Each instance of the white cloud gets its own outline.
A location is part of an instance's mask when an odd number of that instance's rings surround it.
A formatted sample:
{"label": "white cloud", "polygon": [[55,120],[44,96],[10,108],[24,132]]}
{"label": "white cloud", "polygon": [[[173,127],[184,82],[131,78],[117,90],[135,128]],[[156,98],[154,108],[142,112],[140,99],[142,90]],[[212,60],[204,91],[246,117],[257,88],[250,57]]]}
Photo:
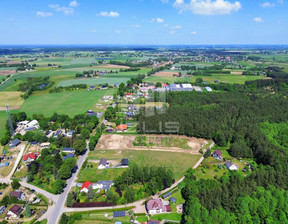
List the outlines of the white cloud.
{"label": "white cloud", "polygon": [[270,8],[275,6],[275,4],[273,3],[267,2],[265,2],[259,5],[264,8]]}
{"label": "white cloud", "polygon": [[16,20],[13,18],[9,18],[8,21],[10,22],[14,22]]}
{"label": "white cloud", "polygon": [[182,29],[182,26],[178,25],[176,26],[169,27],[172,29]]}
{"label": "white cloud", "polygon": [[196,31],[192,31],[191,34],[196,35],[198,33]]}
{"label": "white cloud", "polygon": [[42,12],[38,11],[36,14],[36,16],[42,17],[46,17],[53,16],[53,13],[49,12]]}
{"label": "white cloud", "polygon": [[131,25],[131,27],[136,28],[140,28],[142,26],[138,24],[134,24],[136,25]]}
{"label": "white cloud", "polygon": [[112,11],[108,12],[106,11],[102,11],[104,12],[100,12],[98,15],[98,16],[111,17],[117,17],[121,15],[117,12]]}
{"label": "white cloud", "polygon": [[173,34],[177,31],[173,30],[170,30],[169,33],[171,34]]}
{"label": "white cloud", "polygon": [[58,12],[62,12],[66,15],[74,14],[74,9],[71,7],[59,6],[61,5],[58,4],[54,5],[50,5],[48,6]]}
{"label": "white cloud", "polygon": [[72,0],[69,4],[70,7],[77,7],[79,5],[77,1],[75,0],[73,2]]}
{"label": "white cloud", "polygon": [[163,26],[167,28],[168,26],[169,28],[168,24],[164,24]]}
{"label": "white cloud", "polygon": [[263,22],[263,19],[260,17],[256,17],[252,20],[255,22],[259,23]]}
{"label": "white cloud", "polygon": [[216,1],[210,0],[190,0],[190,3],[184,3],[184,0],[176,0],[173,6],[178,9],[179,9],[180,13],[187,10],[192,11],[192,13],[202,15],[220,15],[229,14],[233,11],[238,11],[241,7],[241,6],[240,2],[236,1],[233,3],[229,2],[231,1],[221,0],[214,0]]}
{"label": "white cloud", "polygon": [[115,30],[115,33],[121,33],[121,31],[119,30]]}
{"label": "white cloud", "polygon": [[277,3],[282,4],[284,3],[284,0],[277,0]]}
{"label": "white cloud", "polygon": [[164,21],[164,19],[160,18],[156,18],[156,21],[159,23],[163,23]]}
{"label": "white cloud", "polygon": [[169,0],[159,0],[163,3],[169,3]]}
{"label": "white cloud", "polygon": [[94,33],[98,32],[94,29],[90,30],[88,31]]}

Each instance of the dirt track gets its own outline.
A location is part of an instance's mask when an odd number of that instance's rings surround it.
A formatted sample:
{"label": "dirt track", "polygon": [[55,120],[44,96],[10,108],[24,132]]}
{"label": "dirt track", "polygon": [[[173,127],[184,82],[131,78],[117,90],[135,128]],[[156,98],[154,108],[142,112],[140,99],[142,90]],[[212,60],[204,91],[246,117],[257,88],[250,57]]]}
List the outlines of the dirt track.
{"label": "dirt track", "polygon": [[[133,143],[135,139],[138,136],[134,135],[130,135],[110,134],[106,134],[102,135],[95,149],[98,150],[147,150],[156,151],[183,152],[193,154],[200,154],[199,151],[203,143],[208,141],[204,139],[191,138],[183,136],[173,135],[144,135],[148,138],[152,138],[151,137],[155,139],[154,143],[155,143],[152,147],[140,146],[134,146]],[[187,139],[187,143],[188,147],[189,148],[185,149],[178,147],[165,147],[161,146],[161,139],[165,138],[168,137],[172,137],[178,139],[182,138]]]}
{"label": "dirt track", "polygon": [[[9,110],[16,110],[21,109],[21,106],[16,106],[12,107],[14,106],[10,107],[9,105]],[[0,107],[0,111],[6,111],[6,107]]]}

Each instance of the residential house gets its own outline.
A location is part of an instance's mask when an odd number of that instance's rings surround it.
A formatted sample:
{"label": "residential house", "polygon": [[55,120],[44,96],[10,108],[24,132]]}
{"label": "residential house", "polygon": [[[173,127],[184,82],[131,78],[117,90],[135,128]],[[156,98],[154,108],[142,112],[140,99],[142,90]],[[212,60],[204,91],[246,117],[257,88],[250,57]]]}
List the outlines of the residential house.
{"label": "residential house", "polygon": [[149,214],[154,214],[165,213],[169,211],[171,211],[171,207],[169,205],[169,201],[167,205],[164,205],[163,201],[161,200],[163,199],[152,199],[146,202],[146,209]]}
{"label": "residential house", "polygon": [[92,183],[87,180],[87,181],[84,182],[80,190],[80,192],[83,192],[88,193],[88,190],[91,185],[92,187]]}
{"label": "residential house", "polygon": [[64,148],[63,147],[62,152],[67,153],[75,153],[75,150],[73,148],[69,147],[70,148]]}
{"label": "residential house", "polygon": [[229,170],[238,170],[239,168],[236,164],[232,163],[230,160],[228,161],[224,164],[227,168]]}
{"label": "residential house", "polygon": [[222,154],[220,150],[216,150],[216,151],[212,153],[212,157],[218,160],[222,160],[223,159]]}
{"label": "residential house", "polygon": [[102,158],[99,163],[98,168],[98,169],[102,169],[109,168],[110,163],[106,161],[108,160],[104,159],[106,158]]}
{"label": "residential house", "polygon": [[30,153],[28,154],[27,154],[23,156],[23,160],[27,162],[31,162],[35,160],[36,158],[37,160],[37,155],[34,153]]}
{"label": "residential house", "polygon": [[11,209],[7,212],[6,217],[10,217],[17,218],[23,210],[23,208],[15,204]]}
{"label": "residential house", "polygon": [[42,148],[49,148],[51,144],[50,142],[44,142],[46,143],[41,143],[40,146]]}
{"label": "residential house", "polygon": [[212,88],[210,87],[205,87],[205,90],[209,92],[212,92]]}
{"label": "residential house", "polygon": [[25,196],[23,192],[21,191],[11,191],[9,195],[11,196],[9,197],[13,197],[13,196],[17,198],[19,200],[25,200]]}
{"label": "residential house", "polygon": [[72,138],[73,134],[75,131],[73,130],[69,130],[66,135],[68,138]]}
{"label": "residential house", "polygon": [[21,144],[21,141],[20,140],[16,138],[17,139],[12,140],[9,144],[9,148],[13,148],[19,146],[17,145]]}
{"label": "residential house", "polygon": [[109,190],[111,187],[112,185],[113,187],[114,183],[113,181],[98,181],[97,183],[92,185],[93,189],[98,189],[97,193],[98,193],[102,190],[106,191],[105,192]]}
{"label": "residential house", "polygon": [[54,137],[54,138],[58,138],[62,133],[62,132],[63,131],[59,130],[55,132]]}
{"label": "residential house", "polygon": [[74,154],[70,153],[66,155],[63,159],[64,160],[68,159],[69,158],[74,158]]}
{"label": "residential house", "polygon": [[121,124],[117,126],[116,129],[117,132],[123,132],[127,130],[127,125],[125,124]]}
{"label": "residential house", "polygon": [[129,159],[125,159],[125,158],[121,160],[121,167],[129,167]]}

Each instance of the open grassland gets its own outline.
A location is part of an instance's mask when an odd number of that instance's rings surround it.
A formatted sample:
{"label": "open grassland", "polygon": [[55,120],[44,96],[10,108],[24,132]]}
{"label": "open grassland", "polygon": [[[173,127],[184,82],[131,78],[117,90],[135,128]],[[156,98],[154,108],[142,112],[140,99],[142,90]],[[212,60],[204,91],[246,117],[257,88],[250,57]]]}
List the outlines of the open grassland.
{"label": "open grassland", "polygon": [[51,116],[55,111],[59,114],[66,114],[70,116],[73,116],[77,114],[83,113],[91,108],[95,104],[96,104],[99,99],[105,95],[109,95],[113,94],[115,90],[107,89],[109,90],[89,91],[80,91],[68,92],[54,93],[46,95],[33,96],[27,99],[24,103],[21,110],[22,111],[26,112],[28,116],[30,116],[36,113],[38,114],[42,114],[45,116]]}
{"label": "open grassland", "polygon": [[23,98],[20,97],[21,93],[19,92],[0,92],[0,108],[6,106],[6,104],[7,102],[10,107],[15,107],[20,106],[22,105],[24,101]]}
{"label": "open grassland", "polygon": [[104,84],[109,83],[107,84],[112,85],[116,83],[125,83],[130,79],[128,78],[110,78],[103,77],[99,78],[83,79],[81,79],[68,80],[60,82],[57,87],[63,86],[62,87],[70,86],[76,84],[85,84],[89,86],[94,85]]}
{"label": "open grassland", "polygon": [[[128,158],[131,165],[136,164],[140,164],[143,166],[164,166],[170,168],[174,173],[174,178],[177,180],[181,178],[189,168],[194,166],[199,159],[200,159],[201,155],[194,155],[186,153],[174,152],[167,152],[144,150],[140,151],[126,150],[96,150],[89,153],[88,159],[94,160],[98,160],[102,158],[106,158],[108,160],[119,160],[119,161],[123,158]],[[81,171],[79,175],[79,181],[82,182],[86,181],[87,179],[91,181],[98,180],[98,174],[101,178],[112,179],[121,173],[125,169],[118,169],[102,170],[99,172],[97,168],[98,164],[94,164],[96,165],[92,168],[86,169]],[[107,178],[103,174],[103,172],[107,172]]]}
{"label": "open grassland", "polygon": [[6,131],[5,128],[6,121],[8,120],[8,116],[6,111],[0,111],[0,137],[1,139],[4,135]]}

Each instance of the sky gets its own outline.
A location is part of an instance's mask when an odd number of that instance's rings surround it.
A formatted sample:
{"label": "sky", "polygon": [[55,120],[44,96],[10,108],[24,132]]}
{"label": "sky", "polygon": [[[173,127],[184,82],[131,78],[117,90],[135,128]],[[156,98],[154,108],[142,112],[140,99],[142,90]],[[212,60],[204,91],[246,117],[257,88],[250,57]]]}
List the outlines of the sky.
{"label": "sky", "polygon": [[111,44],[134,45],[165,45],[240,44],[288,44],[288,0],[89,0],[1,0],[0,11],[0,45],[38,45],[42,44],[53,45],[107,45]]}

